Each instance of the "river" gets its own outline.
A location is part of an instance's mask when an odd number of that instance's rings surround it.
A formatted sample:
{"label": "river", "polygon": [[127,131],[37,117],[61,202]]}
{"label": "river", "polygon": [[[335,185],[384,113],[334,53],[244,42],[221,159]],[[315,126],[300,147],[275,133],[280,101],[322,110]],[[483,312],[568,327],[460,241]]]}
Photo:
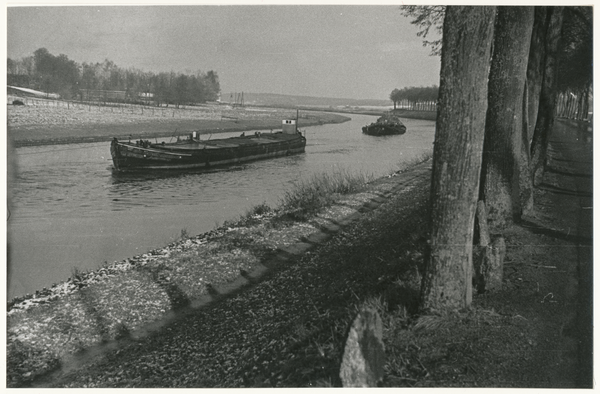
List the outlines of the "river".
{"label": "river", "polygon": [[[332,124],[302,128],[307,138],[306,153],[255,162],[212,171],[153,175],[125,175],[113,173],[108,142],[16,148],[16,153],[8,155],[16,164],[15,177],[8,182],[9,209],[8,230],[9,247],[8,300],[67,279],[75,268],[82,271],[96,268],[106,260],[110,263],[164,246],[180,237],[183,229],[190,235],[202,234],[227,220],[237,218],[255,205],[266,203],[273,207],[278,205],[286,190],[290,190],[297,181],[325,172],[345,171],[380,177],[397,170],[400,165],[431,151],[434,137],[434,121],[403,119],[408,131],[402,136],[375,137],[362,134],[361,127],[376,120],[374,116],[352,115],[352,120],[341,124]],[[222,139],[233,134],[225,133],[211,136]]]}

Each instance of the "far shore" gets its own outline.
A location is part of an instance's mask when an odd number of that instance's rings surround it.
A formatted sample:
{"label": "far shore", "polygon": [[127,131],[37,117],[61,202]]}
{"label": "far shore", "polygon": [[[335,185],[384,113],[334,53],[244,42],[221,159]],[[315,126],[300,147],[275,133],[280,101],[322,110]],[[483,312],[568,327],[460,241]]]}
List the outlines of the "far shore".
{"label": "far shore", "polygon": [[[182,108],[157,108],[137,106],[123,107],[89,107],[69,108],[65,106],[9,106],[8,115],[8,134],[14,147],[109,141],[116,137],[120,139],[159,138],[186,134],[195,130],[205,135],[227,132],[240,132],[254,130],[280,130],[282,119],[296,118],[296,111],[276,109],[263,109],[254,111],[242,109],[223,110],[218,107]],[[347,116],[317,112],[304,112],[299,114],[298,124],[302,127],[330,123],[341,123],[349,120]]]}
{"label": "far shore", "polygon": [[[123,139],[147,139],[176,136],[198,131],[202,135],[216,134],[226,132],[238,132],[281,129],[281,120],[298,117],[299,128],[323,124],[342,123],[351,119],[342,114],[381,115],[381,110],[355,107],[349,108],[322,108],[302,107],[298,109],[265,107],[231,107],[227,105],[209,105],[180,107],[157,107],[134,105],[112,105],[100,106],[49,100],[30,100],[23,106],[7,105],[9,143],[14,147],[110,141],[114,138]],[[435,112],[399,110],[394,110],[400,117],[435,120]]]}

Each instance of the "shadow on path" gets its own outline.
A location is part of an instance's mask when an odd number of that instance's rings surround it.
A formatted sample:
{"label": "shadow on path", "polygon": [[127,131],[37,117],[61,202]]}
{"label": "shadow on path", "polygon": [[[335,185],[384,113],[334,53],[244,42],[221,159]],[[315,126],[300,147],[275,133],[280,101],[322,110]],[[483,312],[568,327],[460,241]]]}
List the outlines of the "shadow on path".
{"label": "shadow on path", "polygon": [[[593,376],[593,248],[592,244],[593,224],[593,177],[580,175],[593,172],[592,124],[562,119],[557,119],[552,132],[550,144],[561,149],[554,149],[557,153],[557,157],[551,157],[552,160],[561,160],[570,171],[564,179],[563,183],[571,187],[566,189],[544,186],[547,191],[576,197],[578,201],[568,200],[559,201],[558,208],[563,204],[565,209],[570,205],[579,205],[579,210],[571,217],[564,218],[571,223],[576,234],[562,234],[563,238],[577,244],[578,277],[577,292],[577,320],[576,335],[578,342],[578,366],[577,387],[586,388],[593,388],[594,383]],[[560,236],[556,231],[538,228],[533,231],[545,231]]]}

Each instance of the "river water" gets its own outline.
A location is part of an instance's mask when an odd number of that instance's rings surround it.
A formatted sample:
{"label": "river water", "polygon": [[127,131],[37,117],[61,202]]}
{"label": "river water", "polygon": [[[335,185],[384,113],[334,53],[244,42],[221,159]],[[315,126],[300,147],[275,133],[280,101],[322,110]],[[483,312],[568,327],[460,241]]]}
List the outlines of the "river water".
{"label": "river water", "polygon": [[[80,270],[94,269],[105,261],[111,263],[163,246],[179,238],[183,229],[192,236],[208,231],[227,220],[237,218],[254,206],[264,202],[273,207],[279,204],[286,190],[290,190],[297,181],[325,172],[345,171],[380,177],[397,170],[401,164],[431,151],[434,137],[434,121],[403,119],[408,131],[402,136],[375,137],[362,134],[361,127],[376,120],[373,116],[351,115],[353,120],[343,123],[303,128],[307,139],[306,153],[302,154],[254,162],[213,171],[152,175],[113,174],[108,142],[18,148],[9,157],[15,164],[15,175],[8,183],[9,207],[8,234],[9,248],[8,299],[34,291],[69,278],[74,267]],[[212,138],[232,136],[226,132]]]}

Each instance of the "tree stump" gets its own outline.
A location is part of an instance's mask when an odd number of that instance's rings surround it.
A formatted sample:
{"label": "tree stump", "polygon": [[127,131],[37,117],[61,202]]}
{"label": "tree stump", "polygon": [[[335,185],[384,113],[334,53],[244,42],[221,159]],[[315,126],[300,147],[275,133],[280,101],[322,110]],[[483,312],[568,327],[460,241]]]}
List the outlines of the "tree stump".
{"label": "tree stump", "polygon": [[340,370],[340,377],[344,387],[377,387],[377,383],[382,379],[386,360],[384,346],[382,338],[383,334],[383,327],[381,318],[375,309],[371,307],[365,307],[359,311],[350,329],[344,350],[344,353]]}

